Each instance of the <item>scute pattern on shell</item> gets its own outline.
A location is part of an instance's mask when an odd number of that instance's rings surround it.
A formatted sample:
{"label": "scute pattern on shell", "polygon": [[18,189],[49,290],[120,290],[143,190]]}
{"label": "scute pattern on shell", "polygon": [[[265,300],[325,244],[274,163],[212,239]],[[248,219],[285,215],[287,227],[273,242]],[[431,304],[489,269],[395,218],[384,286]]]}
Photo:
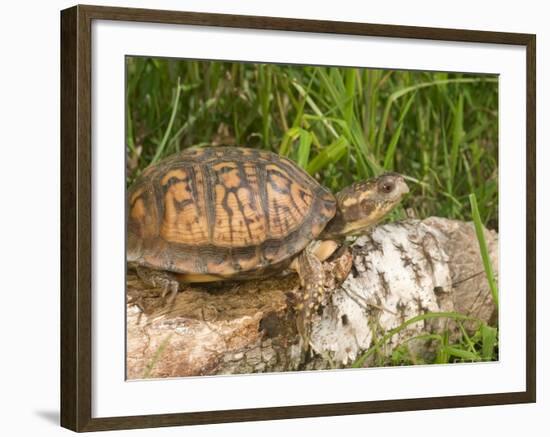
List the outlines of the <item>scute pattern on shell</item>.
{"label": "scute pattern on shell", "polygon": [[291,161],[270,152],[253,149],[227,147],[189,148],[146,169],[128,191],[127,261],[152,268],[186,274],[212,274],[222,278],[261,276],[288,261],[319,235],[336,211],[335,197]]}

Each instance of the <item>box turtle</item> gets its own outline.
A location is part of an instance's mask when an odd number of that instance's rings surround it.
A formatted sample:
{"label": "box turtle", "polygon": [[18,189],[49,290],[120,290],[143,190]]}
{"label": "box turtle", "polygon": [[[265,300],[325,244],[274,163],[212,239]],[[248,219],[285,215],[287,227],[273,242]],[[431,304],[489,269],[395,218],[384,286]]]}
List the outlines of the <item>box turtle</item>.
{"label": "box turtle", "polygon": [[205,282],[265,277],[286,269],[296,270],[300,278],[301,290],[297,298],[297,327],[306,344],[312,315],[323,298],[324,271],[321,264],[340,246],[346,236],[360,233],[379,221],[399,202],[408,189],[403,177],[395,173],[387,173],[369,180],[357,182],[334,195],[290,160],[267,151],[234,147],[205,147],[187,149],[148,167],[128,190],[127,260],[145,282],[164,288],[164,295],[170,292],[173,299],[181,283]]}

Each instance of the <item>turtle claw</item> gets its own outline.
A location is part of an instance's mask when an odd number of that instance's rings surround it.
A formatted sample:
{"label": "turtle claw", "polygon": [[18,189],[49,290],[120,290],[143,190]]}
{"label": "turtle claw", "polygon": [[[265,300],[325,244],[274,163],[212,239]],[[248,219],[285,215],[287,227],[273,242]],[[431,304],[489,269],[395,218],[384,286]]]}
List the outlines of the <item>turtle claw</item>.
{"label": "turtle claw", "polygon": [[173,304],[179,290],[179,283],[171,273],[158,271],[139,266],[137,269],[138,276],[145,282],[155,288],[159,287],[162,289],[161,298],[165,300],[167,304]]}
{"label": "turtle claw", "polygon": [[166,298],[166,302],[171,305],[174,303],[179,290],[179,283],[175,280],[169,280],[166,284],[163,290],[163,295],[161,297]]}

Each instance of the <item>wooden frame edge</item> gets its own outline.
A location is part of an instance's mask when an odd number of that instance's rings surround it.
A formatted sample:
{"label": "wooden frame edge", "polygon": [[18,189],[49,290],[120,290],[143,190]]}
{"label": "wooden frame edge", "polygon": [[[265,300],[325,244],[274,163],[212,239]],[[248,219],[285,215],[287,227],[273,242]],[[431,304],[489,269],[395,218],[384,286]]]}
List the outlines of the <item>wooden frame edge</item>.
{"label": "wooden frame edge", "polygon": [[75,6],[61,12],[61,157],[61,348],[61,408],[60,421],[62,426],[77,431],[82,431],[91,421],[91,205],[91,51],[91,21],[81,6]]}
{"label": "wooden frame edge", "polygon": [[526,249],[526,312],[526,392],[531,402],[536,402],[536,278],[536,35],[530,35],[525,44],[526,48],[526,144],[527,148],[526,203],[526,224],[527,228]]}
{"label": "wooden frame edge", "polygon": [[[61,426],[77,432],[184,425],[360,414],[397,411],[403,411],[536,402],[536,394],[536,127],[536,35],[528,34],[343,22],[158,10],[121,8],[80,5],[61,11],[61,264]],[[527,95],[527,318],[527,358],[526,391],[520,392],[331,404],[291,406],[218,411],[118,417],[92,418],[91,319],[91,94],[91,22],[95,19],[131,21],[325,33],[519,45],[526,47]]]}
{"label": "wooden frame edge", "polygon": [[76,268],[74,263],[76,232],[76,216],[74,206],[76,202],[76,179],[73,165],[75,161],[76,111],[76,70],[75,66],[77,33],[75,16],[77,8],[72,8],[61,14],[61,60],[60,73],[61,84],[60,88],[61,110],[60,118],[61,126],[61,171],[60,175],[61,185],[61,240],[60,244],[61,262],[61,339],[60,343],[61,363],[60,376],[61,388],[60,393],[61,425],[74,430],[77,426],[76,413],[77,406],[76,395],[78,383],[77,378],[76,340],[74,335],[77,325],[74,310],[76,306],[75,282]]}

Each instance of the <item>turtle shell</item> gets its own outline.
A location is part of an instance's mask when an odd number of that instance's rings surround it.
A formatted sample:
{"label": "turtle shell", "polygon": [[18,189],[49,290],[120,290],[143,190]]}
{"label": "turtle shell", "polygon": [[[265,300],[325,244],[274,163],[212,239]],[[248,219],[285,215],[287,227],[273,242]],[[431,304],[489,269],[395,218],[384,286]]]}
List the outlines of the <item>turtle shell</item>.
{"label": "turtle shell", "polygon": [[221,278],[260,276],[275,267],[284,265],[322,232],[328,221],[332,219],[336,211],[336,201],[333,195],[293,162],[270,152],[253,149],[230,147],[206,147],[188,149],[147,168],[128,190],[127,247],[127,262],[155,269],[185,274],[190,281],[207,275]]}

